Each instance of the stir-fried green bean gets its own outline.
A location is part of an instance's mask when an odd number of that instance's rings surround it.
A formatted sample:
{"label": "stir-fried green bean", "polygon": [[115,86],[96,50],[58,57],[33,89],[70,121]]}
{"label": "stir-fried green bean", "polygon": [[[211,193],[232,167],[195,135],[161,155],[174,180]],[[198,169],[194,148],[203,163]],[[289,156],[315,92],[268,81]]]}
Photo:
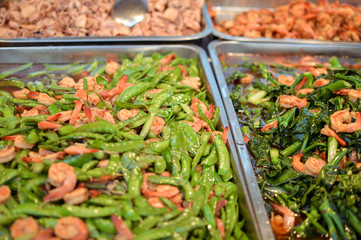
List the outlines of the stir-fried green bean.
{"label": "stir-fried green bean", "polygon": [[[226,146],[228,129],[216,131],[220,115],[220,109],[209,103],[201,85],[197,60],[181,58],[172,53],[165,56],[156,53],[148,57],[139,54],[133,60],[125,59],[120,63],[114,61],[82,63],[36,65],[35,71],[21,75],[22,71],[33,65],[27,64],[0,74],[0,88],[5,87],[1,96],[0,117],[0,239],[10,236],[15,239],[47,239],[53,237],[64,239],[114,239],[118,237],[126,239],[206,239],[235,238],[243,234],[236,190],[236,185],[231,181],[232,175],[229,153]],[[53,76],[50,84],[41,80]],[[25,88],[22,77],[29,81]],[[14,73],[19,80],[12,79]]]}

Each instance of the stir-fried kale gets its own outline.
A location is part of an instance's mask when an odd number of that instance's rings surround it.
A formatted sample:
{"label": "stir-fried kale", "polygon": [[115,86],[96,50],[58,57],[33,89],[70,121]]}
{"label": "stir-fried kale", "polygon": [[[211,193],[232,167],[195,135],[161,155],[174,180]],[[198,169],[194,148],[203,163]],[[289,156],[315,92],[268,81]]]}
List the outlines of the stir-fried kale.
{"label": "stir-fried kale", "polygon": [[[267,209],[271,211],[273,204],[281,205],[286,207],[299,215],[302,220],[287,233],[293,238],[306,238],[320,236],[335,239],[355,239],[361,236],[361,200],[361,176],[356,166],[361,156],[361,120],[356,116],[361,110],[361,97],[361,71],[343,67],[335,56],[329,59],[330,66],[320,63],[312,68],[305,68],[299,72],[294,69],[276,64],[268,66],[262,63],[256,64],[242,64],[243,72],[236,72],[228,78],[228,82],[234,84],[231,96],[236,111],[239,115],[241,125],[250,128],[248,148],[255,160],[255,170],[262,193],[266,200]],[[281,100],[290,96],[298,96],[291,101],[308,102],[304,105],[287,106]],[[251,84],[241,84],[236,81],[248,73],[253,73],[255,78]],[[282,74],[293,76],[294,82],[286,85],[276,80]],[[315,71],[316,67],[322,70],[318,75]],[[337,131],[342,127],[349,127],[347,130]],[[317,164],[307,163],[311,158]],[[338,116],[343,109],[345,115]],[[315,81],[323,83],[315,86]],[[271,222],[273,217],[277,213],[272,213]],[[299,156],[301,161],[296,162]],[[331,118],[336,119],[332,123]]]}

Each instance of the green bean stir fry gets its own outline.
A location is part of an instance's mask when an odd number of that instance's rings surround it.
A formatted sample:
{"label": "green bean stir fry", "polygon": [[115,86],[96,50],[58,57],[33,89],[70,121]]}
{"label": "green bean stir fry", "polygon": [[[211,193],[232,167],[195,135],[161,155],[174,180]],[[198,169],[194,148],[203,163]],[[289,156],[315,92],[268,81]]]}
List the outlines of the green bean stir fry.
{"label": "green bean stir fry", "polygon": [[[150,239],[248,239],[243,230],[244,222],[239,214],[238,193],[235,185],[232,181],[232,172],[227,144],[228,126],[222,132],[216,131],[221,110],[208,102],[205,90],[201,85],[197,59],[187,59],[171,54],[165,56],[156,53],[148,57],[138,54],[133,60],[123,59],[121,64],[110,59],[106,64],[96,61],[84,64],[77,63],[64,65],[44,64],[41,70],[29,73],[23,78],[18,75],[29,71],[34,66],[28,63],[0,73],[0,147],[0,239]],[[50,84],[45,84],[38,79],[48,79]],[[27,80],[26,88],[23,80]]]}
{"label": "green bean stir fry", "polygon": [[231,96],[242,126],[243,137],[254,160],[257,178],[270,218],[272,228],[277,238],[314,238],[337,239],[357,239],[361,237],[361,144],[360,140],[361,128],[361,69],[346,67],[347,63],[343,66],[335,56],[323,61],[310,57],[302,57],[297,63],[285,62],[267,65],[261,62],[252,62],[246,61],[231,75],[227,79],[233,89]]}

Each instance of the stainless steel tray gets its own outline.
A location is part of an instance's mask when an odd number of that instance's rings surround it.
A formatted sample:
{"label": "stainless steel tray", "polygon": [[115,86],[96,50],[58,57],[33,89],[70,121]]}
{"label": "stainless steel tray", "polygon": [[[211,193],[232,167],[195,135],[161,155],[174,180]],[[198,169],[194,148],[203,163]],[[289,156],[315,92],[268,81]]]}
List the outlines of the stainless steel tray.
{"label": "stainless steel tray", "polygon": [[[290,1],[288,0],[227,0],[209,0],[208,3],[209,6],[218,13],[217,18],[219,20],[232,20],[234,16],[242,12],[247,11],[252,9],[269,8],[273,8],[282,5],[286,4]],[[219,31],[214,28],[213,22],[211,22],[212,30],[212,34],[220,39],[238,41],[264,42],[285,43],[299,43],[322,44],[351,45],[356,45],[361,47],[361,42],[349,42],[321,40],[303,39],[295,39],[287,38],[289,39],[267,38],[252,38],[239,36],[235,36],[223,33]],[[339,3],[345,3],[350,4],[356,6],[361,6],[361,0],[340,0]],[[309,0],[307,1],[317,3],[317,0]],[[210,18],[208,11],[206,18]],[[334,0],[330,0],[329,2],[334,2]]]}
{"label": "stainless steel tray", "polygon": [[219,59],[219,54],[226,54],[235,57],[231,60],[237,59],[239,54],[239,59],[241,59],[242,54],[267,55],[274,55],[278,56],[283,55],[312,55],[317,56],[324,55],[329,56],[329,55],[353,57],[361,57],[361,48],[354,45],[345,46],[341,48],[335,45],[304,44],[280,43],[265,43],[261,44],[257,43],[252,43],[229,41],[219,41],[217,40],[210,43],[208,47],[220,92],[229,119],[231,128],[241,162],[243,174],[245,178],[250,197],[252,198],[253,207],[256,211],[256,220],[261,229],[260,233],[264,239],[271,239],[272,232],[263,202],[255,176],[246,145],[245,145],[238,120],[231,100],[229,91],[225,79],[226,77]]}
{"label": "stainless steel tray", "polygon": [[[99,61],[104,61],[109,58],[115,60],[124,57],[135,57],[136,54],[141,53],[145,55],[149,55],[155,52],[159,52],[165,54],[173,52],[182,57],[195,58],[199,59],[199,67],[201,76],[209,98],[211,102],[221,107],[220,123],[218,129],[229,125],[229,121],[226,113],[224,109],[223,103],[205,51],[199,47],[192,45],[165,45],[153,46],[137,45],[123,46],[68,46],[46,47],[39,48],[37,47],[6,47],[0,48],[0,64],[4,63],[19,64],[31,62],[36,63],[55,63],[88,62],[96,59]],[[261,239],[260,229],[255,221],[254,211],[252,208],[252,200],[248,194],[244,178],[242,174],[240,163],[234,141],[231,131],[228,138],[229,146],[229,150],[231,154],[231,163],[233,170],[234,180],[237,185],[239,195],[240,211],[245,220],[245,229],[250,239]]]}
{"label": "stainless steel tray", "polygon": [[159,44],[159,42],[166,43],[190,42],[194,43],[201,44],[201,40],[207,37],[211,32],[212,21],[209,16],[206,4],[204,4],[202,8],[202,21],[204,25],[204,29],[200,32],[196,34],[192,35],[176,36],[128,36],[120,37],[122,36],[106,37],[97,36],[81,37],[63,37],[41,38],[24,38],[6,39],[0,38],[0,46],[36,45],[55,44],[60,45],[85,43],[89,44],[94,43],[120,43],[135,44],[150,43]]}

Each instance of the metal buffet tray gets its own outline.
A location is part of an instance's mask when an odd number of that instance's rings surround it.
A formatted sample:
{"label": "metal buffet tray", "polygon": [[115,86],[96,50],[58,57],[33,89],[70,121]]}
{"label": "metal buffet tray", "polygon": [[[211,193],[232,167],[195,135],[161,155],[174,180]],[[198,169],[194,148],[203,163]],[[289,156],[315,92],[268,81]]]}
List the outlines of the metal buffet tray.
{"label": "metal buffet tray", "polygon": [[[57,44],[58,45],[74,44],[87,43],[89,44],[94,43],[120,43],[135,44],[150,43],[159,44],[159,42],[164,43],[189,42],[196,44],[203,44],[203,41],[202,40],[207,41],[206,37],[207,37],[211,34],[212,22],[209,16],[206,4],[204,4],[202,8],[202,23],[204,27],[202,31],[198,33],[193,35],[175,36],[117,36],[105,37],[99,36],[77,37],[61,37],[39,38],[22,38],[6,39],[0,38],[0,46],[9,46],[32,45]],[[209,44],[206,42],[205,44]]]}
{"label": "metal buffet tray", "polygon": [[[274,8],[278,6],[287,4],[291,0],[224,0],[209,0],[208,5],[213,7],[211,8],[217,12],[217,20],[231,20],[239,13],[253,9],[269,8]],[[212,30],[213,35],[221,39],[227,40],[240,41],[264,42],[285,43],[300,43],[323,44],[352,45],[357,45],[361,48],[361,42],[351,42],[337,41],[323,40],[301,39],[293,39],[289,38],[285,39],[271,38],[252,38],[239,36],[235,36],[223,33],[219,31],[214,28],[213,22],[211,22]],[[339,0],[340,3],[345,3],[350,4],[356,6],[361,4],[361,0]],[[317,0],[307,0],[310,2],[317,3]],[[210,18],[208,11],[206,18]],[[328,2],[333,2],[336,0],[331,0]]]}
{"label": "metal buffet tray", "polygon": [[[182,57],[195,58],[199,59],[199,65],[200,73],[207,91],[207,97],[213,103],[221,107],[221,121],[217,127],[220,131],[224,127],[229,125],[229,121],[225,112],[222,100],[205,51],[199,47],[192,45],[165,45],[155,46],[135,45],[123,46],[70,46],[44,47],[40,48],[36,47],[6,47],[0,48],[0,64],[6,63],[13,64],[21,64],[30,62],[37,63],[53,63],[58,64],[62,63],[81,62],[88,62],[93,60],[104,61],[109,58],[115,60],[119,60],[123,57],[134,57],[138,53],[144,53],[144,55],[149,55],[155,52],[159,52],[165,54],[173,52]],[[251,199],[247,191],[246,185],[242,173],[239,158],[235,147],[234,138],[230,132],[228,139],[231,158],[231,163],[235,181],[239,195],[240,212],[245,220],[245,231],[251,239],[261,239],[260,229],[255,221],[254,212],[252,208]]]}
{"label": "metal buffet tray", "polygon": [[245,178],[250,198],[252,199],[253,207],[256,211],[256,221],[261,229],[260,233],[264,239],[271,239],[272,232],[263,202],[255,176],[246,145],[245,145],[236,113],[233,106],[227,84],[225,80],[226,77],[218,56],[221,54],[226,54],[232,57],[232,61],[238,60],[241,61],[242,56],[246,55],[265,55],[270,56],[275,55],[279,56],[286,55],[309,55],[318,56],[323,55],[328,56],[332,55],[342,57],[356,57],[360,58],[361,54],[361,49],[355,45],[345,46],[341,48],[336,45],[303,44],[281,43],[262,43],[264,44],[229,41],[221,41],[217,40],[210,43],[208,47],[220,92],[230,123],[231,129],[241,162],[243,174]]}

